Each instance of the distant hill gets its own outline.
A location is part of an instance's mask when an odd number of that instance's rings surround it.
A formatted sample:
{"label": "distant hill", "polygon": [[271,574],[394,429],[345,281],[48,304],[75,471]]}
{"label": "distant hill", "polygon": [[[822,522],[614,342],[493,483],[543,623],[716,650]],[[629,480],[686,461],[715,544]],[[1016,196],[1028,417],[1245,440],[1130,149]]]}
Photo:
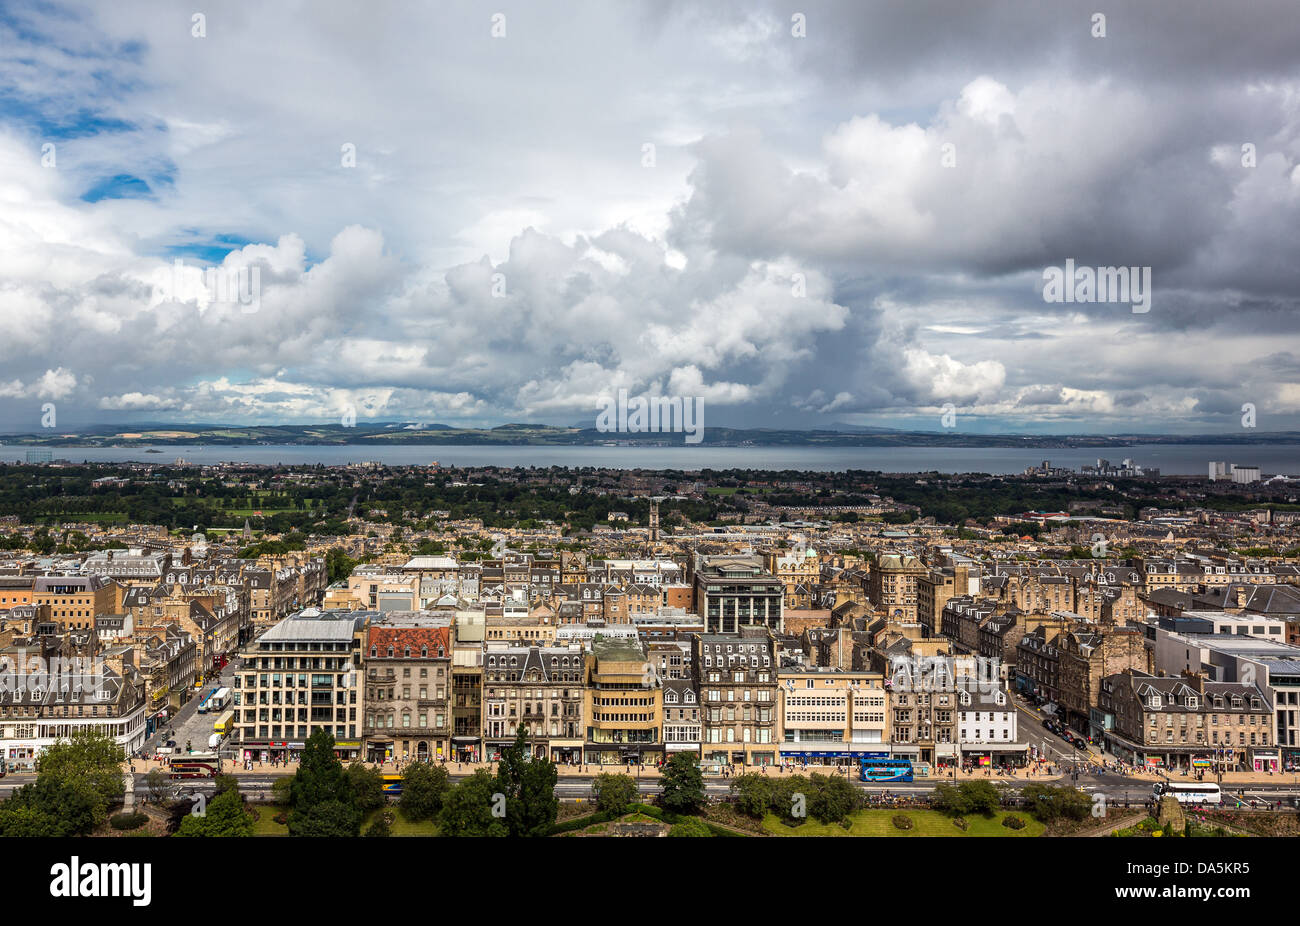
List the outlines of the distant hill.
{"label": "distant hill", "polygon": [[[13,446],[50,447],[115,447],[277,444],[295,445],[396,444],[431,445],[679,445],[685,442],[683,433],[623,434],[602,433],[591,427],[512,423],[486,429],[457,427],[434,422],[413,429],[412,422],[362,422],[351,428],[336,424],[257,426],[209,424],[166,424],[131,426],[102,426],[70,431],[0,435],[0,443]],[[1300,432],[1280,432],[1191,435],[1010,435],[858,428],[826,430],[706,428],[704,442],[714,446],[950,447],[1120,448],[1141,444],[1217,444],[1226,446],[1260,444],[1300,444]]]}

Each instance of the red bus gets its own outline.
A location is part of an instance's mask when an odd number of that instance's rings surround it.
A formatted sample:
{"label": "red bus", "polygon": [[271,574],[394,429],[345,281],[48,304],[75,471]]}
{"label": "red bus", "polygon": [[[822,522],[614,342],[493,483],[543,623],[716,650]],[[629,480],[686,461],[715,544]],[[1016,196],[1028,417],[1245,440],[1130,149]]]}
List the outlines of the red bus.
{"label": "red bus", "polygon": [[213,751],[205,753],[191,753],[187,755],[175,755],[169,758],[169,777],[173,779],[214,778],[221,773],[222,761],[219,755]]}

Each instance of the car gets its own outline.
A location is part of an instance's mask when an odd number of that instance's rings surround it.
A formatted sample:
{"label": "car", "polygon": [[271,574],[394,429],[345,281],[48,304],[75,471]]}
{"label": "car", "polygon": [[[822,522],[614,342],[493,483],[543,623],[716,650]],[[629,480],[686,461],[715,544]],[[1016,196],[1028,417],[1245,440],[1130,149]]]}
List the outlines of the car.
{"label": "car", "polygon": [[177,744],[174,739],[169,739],[165,741],[164,746],[171,748],[175,748]]}

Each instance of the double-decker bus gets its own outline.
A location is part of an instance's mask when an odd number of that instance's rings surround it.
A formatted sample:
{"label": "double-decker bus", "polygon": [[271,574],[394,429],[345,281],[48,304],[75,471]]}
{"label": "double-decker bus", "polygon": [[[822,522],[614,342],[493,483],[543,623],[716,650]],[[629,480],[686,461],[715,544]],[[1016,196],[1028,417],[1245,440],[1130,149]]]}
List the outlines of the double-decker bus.
{"label": "double-decker bus", "polygon": [[395,797],[400,796],[402,792],[402,776],[394,774],[384,774],[382,777],[382,790],[385,795]]}
{"label": "double-decker bus", "polygon": [[1168,795],[1172,796],[1181,804],[1212,804],[1217,805],[1222,802],[1221,790],[1218,784],[1201,782],[1189,783],[1160,782],[1153,787],[1153,795],[1157,800],[1163,796]]}
{"label": "double-decker bus", "polygon": [[861,759],[859,778],[865,782],[913,782],[913,765],[909,759],[881,758],[879,759]]}
{"label": "double-decker bus", "polygon": [[225,710],[214,723],[213,728],[214,732],[223,736],[229,735],[233,730],[234,726],[235,714],[234,710]]}
{"label": "double-decker bus", "polygon": [[173,779],[214,778],[221,772],[222,760],[216,752],[206,752],[172,756],[169,760],[169,777]]}

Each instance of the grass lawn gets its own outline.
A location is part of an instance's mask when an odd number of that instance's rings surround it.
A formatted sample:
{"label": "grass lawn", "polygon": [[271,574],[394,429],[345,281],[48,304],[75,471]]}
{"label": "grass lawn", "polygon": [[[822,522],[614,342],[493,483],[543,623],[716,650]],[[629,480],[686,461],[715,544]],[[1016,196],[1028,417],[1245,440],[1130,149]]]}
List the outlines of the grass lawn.
{"label": "grass lawn", "polygon": [[421,821],[417,822],[408,820],[400,808],[395,805],[389,805],[389,807],[374,811],[363,820],[362,829],[363,834],[378,813],[385,809],[394,813],[394,819],[391,826],[391,835],[395,837],[404,836],[438,836],[438,829],[435,821]]}
{"label": "grass lawn", "polygon": [[[776,815],[768,814],[763,821],[764,829],[776,835],[807,836],[1004,836],[1022,837],[1043,835],[1044,826],[1025,814],[1016,814],[1026,821],[1025,829],[1015,830],[1002,826],[1001,822],[1006,813],[1000,813],[991,818],[972,816],[966,818],[969,828],[964,832],[954,825],[952,818],[933,810],[881,810],[861,810],[852,815],[852,827],[846,830],[838,824],[823,824],[811,819],[798,827],[788,827]],[[892,818],[899,814],[909,817],[915,825],[911,830],[899,830],[892,824]]]}
{"label": "grass lawn", "polygon": [[288,831],[286,825],[276,823],[273,818],[287,808],[281,805],[259,803],[255,806],[259,813],[259,818],[255,821],[253,832],[255,836],[288,836]]}
{"label": "grass lawn", "polygon": [[[370,825],[375,815],[385,809],[392,811],[395,818],[391,827],[391,836],[437,836],[438,832],[436,824],[431,821],[414,822],[407,819],[395,804],[373,811],[364,818],[362,824],[362,833]],[[255,805],[259,812],[259,818],[254,824],[254,836],[288,836],[287,826],[275,822],[273,818],[287,808],[280,805],[264,804]]]}

